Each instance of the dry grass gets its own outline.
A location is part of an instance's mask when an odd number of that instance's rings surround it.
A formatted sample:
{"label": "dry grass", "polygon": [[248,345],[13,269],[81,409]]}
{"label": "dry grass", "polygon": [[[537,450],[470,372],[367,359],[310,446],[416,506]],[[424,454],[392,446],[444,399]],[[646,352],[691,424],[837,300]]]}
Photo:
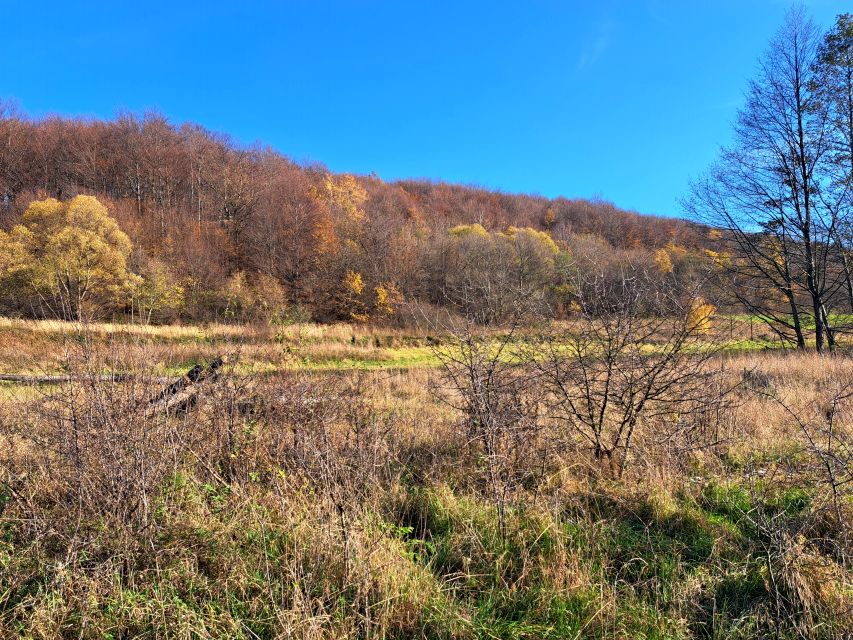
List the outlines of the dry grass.
{"label": "dry grass", "polygon": [[[31,371],[66,370],[80,374],[75,382],[0,395],[0,637],[398,638],[757,638],[776,626],[780,637],[834,638],[850,632],[853,586],[845,539],[850,531],[850,484],[839,506],[792,413],[818,427],[834,387],[853,378],[852,360],[775,352],[727,354],[713,361],[737,387],[736,400],[710,424],[688,425],[687,435],[660,441],[661,423],[643,424],[637,453],[621,482],[596,474],[587,451],[545,413],[536,446],[547,445],[546,465],[526,477],[501,511],[483,481],[482,456],[458,428],[460,417],[438,394],[438,371],[432,368],[314,371],[285,366],[295,345],[313,358],[381,358],[383,350],[415,348],[423,336],[356,327],[290,327],[284,337],[267,328],[219,328],[130,334],[114,328],[69,335],[66,325],[9,322],[0,332],[2,365]],[[223,352],[235,356],[222,377],[212,382],[199,405],[188,414],[151,413],[149,400],[161,386],[154,377]],[[123,369],[142,374],[130,384],[106,382],[87,374]],[[835,415],[838,439],[850,438],[853,422],[848,402]]]}
{"label": "dry grass", "polygon": [[63,372],[67,345],[86,340],[103,353],[146,347],[147,368],[155,368],[161,373],[174,373],[198,360],[208,360],[227,352],[239,352],[242,371],[255,373],[302,369],[318,370],[406,368],[422,366],[434,366],[435,362],[425,336],[408,334],[399,330],[374,328],[357,325],[294,325],[279,327],[265,325],[249,326],[217,325],[201,327],[126,325],[99,323],[84,326],[68,322],[16,320],[0,317],[0,373],[37,375]]}

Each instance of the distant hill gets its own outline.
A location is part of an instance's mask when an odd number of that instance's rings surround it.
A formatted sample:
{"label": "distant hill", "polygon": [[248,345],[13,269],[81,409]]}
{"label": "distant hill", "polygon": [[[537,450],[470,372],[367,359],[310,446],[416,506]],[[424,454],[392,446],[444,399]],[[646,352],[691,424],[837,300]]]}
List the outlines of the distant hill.
{"label": "distant hill", "polygon": [[508,194],[476,187],[413,179],[388,183],[375,176],[334,175],[321,165],[299,165],[271,148],[238,146],[231,138],[190,123],[176,125],[160,114],[123,115],[109,121],[52,117],[34,119],[7,108],[0,118],[0,221],[6,230],[15,224],[31,200],[48,197],[64,200],[79,194],[94,195],[103,201],[135,244],[134,262],[139,271],[151,270],[151,260],[168,268],[169,277],[182,284],[194,302],[181,312],[201,317],[223,313],[222,293],[237,273],[248,288],[258,288],[259,278],[280,291],[284,303],[316,310],[318,298],[329,301],[347,272],[359,273],[368,289],[387,284],[406,299],[437,296],[422,290],[431,255],[453,226],[477,224],[494,233],[511,226],[546,231],[563,249],[575,238],[592,235],[614,250],[650,251],[669,245],[698,247],[702,236],[695,226],[680,219],[641,215],[600,201]]}

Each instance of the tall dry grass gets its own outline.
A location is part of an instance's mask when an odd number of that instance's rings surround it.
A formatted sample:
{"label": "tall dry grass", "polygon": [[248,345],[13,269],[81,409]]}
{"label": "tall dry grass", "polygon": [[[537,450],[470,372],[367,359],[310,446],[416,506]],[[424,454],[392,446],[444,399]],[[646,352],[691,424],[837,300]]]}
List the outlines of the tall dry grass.
{"label": "tall dry grass", "polygon": [[[477,637],[760,637],[776,629],[781,637],[839,638],[850,631],[849,505],[851,496],[841,463],[835,464],[842,509],[837,510],[823,459],[807,440],[802,422],[820,429],[831,396],[853,373],[849,359],[772,352],[721,357],[713,362],[736,388],[737,399],[716,415],[661,417],[640,426],[636,453],[620,481],[596,473],[589,452],[539,412],[535,437],[548,442],[546,459],[515,450],[520,480],[502,503],[482,481],[486,460],[461,426],[462,416],[437,391],[435,373],[428,369],[321,374],[293,371],[260,376],[238,365],[251,344],[222,341],[232,358],[189,411],[173,412],[150,401],[162,390],[162,344],[80,335],[52,355],[71,380],[0,399],[0,635],[33,637],[454,638]],[[834,415],[837,442],[850,442],[850,404],[843,401]],[[132,370],[137,376],[121,382],[103,380],[103,370]]]}

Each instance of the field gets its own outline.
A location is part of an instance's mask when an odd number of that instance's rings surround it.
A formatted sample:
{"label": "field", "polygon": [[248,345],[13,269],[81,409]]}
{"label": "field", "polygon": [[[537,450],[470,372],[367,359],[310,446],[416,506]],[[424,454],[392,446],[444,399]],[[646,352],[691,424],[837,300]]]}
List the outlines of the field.
{"label": "field", "polygon": [[[547,411],[535,408],[537,430],[503,434],[498,446],[476,440],[458,408],[466,390],[449,384],[440,349],[455,349],[453,335],[344,325],[156,327],[0,320],[0,373],[32,376],[34,383],[3,382],[0,421],[0,636],[40,638],[841,638],[853,632],[851,572],[851,411],[844,387],[853,377],[853,359],[780,351],[755,327],[751,340],[741,318],[737,327],[721,323],[722,349],[703,366],[720,371],[728,393],[710,412],[659,415],[641,422],[624,474],[605,474],[578,436]],[[222,357],[222,367],[196,383],[200,391],[177,410],[163,388],[197,363],[206,365]],[[59,382],[36,383],[47,374],[68,376]],[[521,344],[536,344],[532,330],[518,337]],[[521,405],[546,403],[524,396]]]}
{"label": "field", "polygon": [[[0,318],[0,374],[38,374],[59,373],[67,367],[67,346],[84,334],[95,343],[119,351],[126,345],[136,352],[144,351],[148,361],[145,365],[147,372],[157,371],[164,375],[179,375],[195,363],[226,354],[234,356],[236,370],[246,373],[272,373],[281,371],[396,370],[439,366],[433,347],[441,345],[442,337],[427,330],[406,330],[346,324],[331,325],[297,324],[284,326],[254,325],[159,326],[96,323],[84,327],[60,321],[31,321]],[[720,322],[718,329],[724,349],[733,352],[757,351],[780,348],[757,320],[736,316]],[[572,326],[565,322],[565,331],[571,334]],[[105,366],[121,365],[104,361]]]}

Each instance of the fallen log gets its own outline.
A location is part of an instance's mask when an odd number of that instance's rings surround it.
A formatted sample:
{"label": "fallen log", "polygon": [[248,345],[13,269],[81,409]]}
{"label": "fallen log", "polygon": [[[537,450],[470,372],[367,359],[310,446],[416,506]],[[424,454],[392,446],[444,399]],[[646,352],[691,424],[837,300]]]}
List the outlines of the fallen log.
{"label": "fallen log", "polygon": [[204,367],[200,364],[194,365],[184,376],[170,384],[158,394],[149,401],[149,412],[155,412],[161,410],[171,413],[184,413],[189,411],[197,404],[198,396],[204,382],[216,380],[218,376],[218,372],[225,362],[222,357],[217,357]]}

